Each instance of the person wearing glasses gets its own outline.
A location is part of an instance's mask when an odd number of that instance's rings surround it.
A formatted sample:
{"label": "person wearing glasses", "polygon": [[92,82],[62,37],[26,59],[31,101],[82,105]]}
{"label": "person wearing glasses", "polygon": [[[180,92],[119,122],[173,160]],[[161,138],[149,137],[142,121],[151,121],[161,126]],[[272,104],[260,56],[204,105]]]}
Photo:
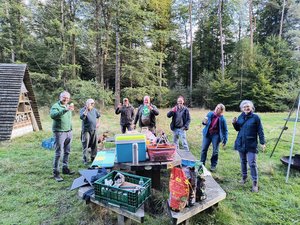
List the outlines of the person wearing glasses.
{"label": "person wearing glasses", "polygon": [[205,165],[208,150],[211,143],[213,148],[211,159],[211,165],[210,169],[213,173],[214,172],[218,163],[219,147],[219,145],[222,141],[223,150],[228,140],[228,130],[225,117],[223,115],[225,111],[225,106],[222,104],[218,104],[215,108],[214,112],[209,112],[202,122],[202,125],[204,125],[203,132],[203,139],[202,144],[201,157],[200,161]]}
{"label": "person wearing glasses", "polygon": [[179,139],[180,137],[181,141],[183,148],[187,151],[189,151],[189,148],[186,136],[186,132],[189,128],[190,120],[191,122],[190,114],[188,109],[184,104],[184,98],[180,95],[177,100],[177,105],[175,106],[167,113],[167,117],[170,118],[172,117],[172,120],[170,124],[170,127],[173,132],[173,140],[174,144],[178,147],[176,148],[179,149]]}
{"label": "person wearing glasses", "polygon": [[235,130],[238,131],[237,137],[233,148],[239,152],[241,167],[242,178],[240,182],[243,186],[247,181],[247,162],[249,166],[252,179],[252,192],[258,192],[258,170],[257,165],[258,143],[258,136],[263,152],[265,148],[265,141],[263,128],[260,117],[256,114],[254,112],[255,109],[252,101],[247,100],[243,100],[240,104],[240,108],[242,112],[238,118],[234,117],[232,123]]}
{"label": "person wearing glasses", "polygon": [[56,181],[59,182],[63,181],[63,179],[60,175],[59,168],[59,164],[61,153],[63,153],[62,164],[63,162],[62,169],[63,174],[71,175],[75,173],[69,169],[69,157],[71,149],[72,133],[72,112],[74,109],[73,103],[69,104],[70,100],[70,93],[64,90],[59,97],[59,101],[52,106],[50,110],[50,116],[53,121],[52,130],[54,135],[55,141],[55,152],[53,164],[53,176]]}
{"label": "person wearing glasses", "polygon": [[82,121],[82,127],[81,138],[83,153],[83,162],[86,166],[88,163],[88,149],[91,148],[91,161],[92,163],[97,154],[97,135],[98,135],[97,131],[100,125],[100,113],[94,108],[95,106],[95,101],[92,99],[88,99],[86,102],[85,106],[80,110],[80,118]]}
{"label": "person wearing glasses", "polygon": [[121,132],[124,133],[126,132],[126,128],[129,131],[133,130],[132,129],[132,122],[134,119],[134,109],[132,105],[129,102],[128,98],[124,98],[123,101],[123,103],[124,104],[120,103],[119,104],[115,111],[115,114],[121,114],[120,119]]}

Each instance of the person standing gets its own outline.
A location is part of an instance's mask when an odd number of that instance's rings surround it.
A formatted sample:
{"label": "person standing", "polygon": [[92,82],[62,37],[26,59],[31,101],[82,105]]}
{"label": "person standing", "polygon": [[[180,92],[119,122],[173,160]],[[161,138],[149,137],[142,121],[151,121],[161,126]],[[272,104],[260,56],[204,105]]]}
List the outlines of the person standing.
{"label": "person standing", "polygon": [[88,99],[86,102],[85,106],[80,110],[80,118],[82,121],[82,127],[81,138],[83,153],[83,162],[85,165],[88,164],[88,149],[91,148],[91,161],[93,162],[97,154],[97,129],[99,128],[100,124],[100,114],[94,107],[96,102],[92,99]]}
{"label": "person standing", "polygon": [[133,130],[132,129],[132,122],[134,119],[134,109],[132,105],[129,102],[128,98],[124,98],[123,101],[123,106],[122,103],[119,103],[119,104],[115,111],[115,114],[120,114],[121,112],[120,120],[121,132],[124,133],[126,132],[126,128],[129,131]]}
{"label": "person standing", "polygon": [[237,137],[233,148],[239,152],[241,167],[242,178],[240,182],[241,184],[245,184],[247,180],[247,161],[249,166],[252,179],[252,192],[258,192],[258,170],[257,165],[258,145],[258,141],[257,136],[259,139],[263,152],[265,148],[265,140],[263,128],[260,117],[256,114],[254,112],[255,109],[252,101],[247,100],[243,100],[240,104],[240,108],[242,112],[238,118],[234,117],[232,123],[235,130],[238,131]]}
{"label": "person standing", "polygon": [[209,112],[205,118],[202,122],[202,124],[206,126],[203,129],[203,136],[201,156],[200,162],[201,161],[204,165],[206,160],[207,156],[208,149],[211,143],[212,143],[213,150],[211,158],[211,167],[210,169],[213,173],[216,169],[217,163],[218,163],[219,145],[222,141],[222,145],[224,149],[228,139],[228,131],[225,116],[224,118],[223,114],[225,111],[225,106],[222,104],[218,104],[215,109],[214,112]]}
{"label": "person standing", "polygon": [[184,98],[180,95],[177,100],[177,105],[172,108],[167,114],[167,117],[170,118],[172,117],[172,120],[170,124],[170,127],[173,132],[173,140],[174,144],[178,147],[176,148],[179,149],[179,137],[180,139],[184,149],[189,152],[189,148],[186,137],[186,132],[189,128],[190,120],[191,122],[190,115],[188,108],[184,105]]}
{"label": "person standing", "polygon": [[143,104],[139,106],[137,113],[135,117],[134,124],[134,130],[136,127],[136,125],[139,120],[139,126],[140,128],[144,127],[148,127],[149,130],[154,134],[155,134],[156,124],[156,116],[160,115],[159,114],[159,112],[156,106],[150,103],[150,97],[148,96],[144,96]]}
{"label": "person standing", "polygon": [[72,117],[72,112],[74,109],[74,104],[68,104],[70,101],[70,92],[64,91],[60,94],[59,101],[52,106],[50,110],[50,116],[53,121],[52,129],[55,139],[55,152],[53,164],[53,176],[55,180],[59,182],[64,180],[60,175],[59,170],[59,163],[61,154],[63,151],[63,157],[62,161],[63,165],[61,173],[71,175],[75,173],[69,169],[69,157],[71,149],[72,133],[72,125],[71,121]]}

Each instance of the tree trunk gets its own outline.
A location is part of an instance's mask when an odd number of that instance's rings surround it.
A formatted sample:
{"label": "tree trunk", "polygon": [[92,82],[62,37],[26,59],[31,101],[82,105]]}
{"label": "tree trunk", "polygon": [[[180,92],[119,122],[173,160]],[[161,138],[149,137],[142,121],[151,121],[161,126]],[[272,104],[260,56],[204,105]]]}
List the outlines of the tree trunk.
{"label": "tree trunk", "polygon": [[[61,42],[62,42],[61,45],[62,45],[61,54],[60,58],[62,59],[64,65],[66,65],[67,64],[65,44],[65,26],[64,7],[64,0],[62,0],[60,1],[61,11]],[[66,74],[65,70],[63,70],[61,79],[62,78],[64,86],[65,86],[66,80]]]}
{"label": "tree trunk", "polygon": [[15,61],[15,52],[13,47],[14,45],[12,37],[11,23],[10,21],[9,10],[9,6],[7,0],[5,3],[5,11],[7,19],[8,22],[7,22],[9,30],[9,38],[10,46],[11,58],[11,62],[14,63]]}
{"label": "tree trunk", "polygon": [[224,81],[224,72],[225,68],[224,63],[224,55],[223,42],[222,21],[222,10],[223,12],[222,7],[223,1],[221,0],[219,0],[218,10],[219,20],[220,39],[221,53],[221,64],[222,78]]}
{"label": "tree trunk", "polygon": [[101,39],[99,22],[100,20],[100,12],[101,8],[100,4],[98,0],[95,0],[95,18],[94,23],[96,35],[95,45],[96,51],[96,79],[102,86],[103,84],[103,52],[101,46]]}
{"label": "tree trunk", "polygon": [[189,84],[190,88],[190,104],[192,104],[192,92],[193,76],[193,39],[192,22],[192,0],[190,0],[189,5],[189,15],[190,31],[190,86]]}
{"label": "tree trunk", "polygon": [[115,107],[117,107],[120,101],[120,69],[120,64],[119,41],[119,34],[117,29],[116,34],[116,60],[115,77]]}
{"label": "tree trunk", "polygon": [[252,0],[249,0],[249,14],[250,30],[250,52],[252,55],[253,51],[253,4]]}
{"label": "tree trunk", "polygon": [[279,39],[281,39],[282,35],[283,24],[284,16],[285,6],[286,0],[283,0],[283,3],[281,17],[280,28],[279,35]]}
{"label": "tree trunk", "polygon": [[72,52],[71,50],[72,58],[72,78],[75,79],[76,77],[76,43],[75,34],[72,34]]}

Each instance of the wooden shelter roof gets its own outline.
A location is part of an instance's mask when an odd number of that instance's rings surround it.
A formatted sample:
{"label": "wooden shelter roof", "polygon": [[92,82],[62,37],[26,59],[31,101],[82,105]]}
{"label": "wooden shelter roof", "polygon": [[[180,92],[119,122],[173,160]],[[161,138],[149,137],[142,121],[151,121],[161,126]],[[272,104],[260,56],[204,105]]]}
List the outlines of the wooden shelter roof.
{"label": "wooden shelter roof", "polygon": [[40,117],[38,111],[37,103],[34,94],[31,81],[29,74],[28,69],[26,64],[4,64],[0,63],[0,141],[8,140],[10,139],[16,114],[19,101],[19,98],[23,81],[28,91],[28,97],[30,101],[32,110],[36,119],[37,124],[40,130],[42,129]]}

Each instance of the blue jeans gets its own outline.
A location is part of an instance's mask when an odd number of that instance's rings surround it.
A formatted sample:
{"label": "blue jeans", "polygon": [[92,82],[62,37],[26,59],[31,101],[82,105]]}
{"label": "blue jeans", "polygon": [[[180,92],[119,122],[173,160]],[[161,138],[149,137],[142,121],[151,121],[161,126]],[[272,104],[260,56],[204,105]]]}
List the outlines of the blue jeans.
{"label": "blue jeans", "polygon": [[257,182],[258,180],[258,170],[256,161],[257,159],[257,155],[256,153],[248,152],[239,152],[241,165],[241,170],[243,179],[246,179],[247,177],[247,162],[248,162],[250,169],[251,176],[253,181]]}
{"label": "blue jeans", "polygon": [[179,137],[180,139],[184,149],[187,151],[189,151],[189,148],[186,137],[186,131],[180,128],[175,128],[173,131],[173,140],[174,144],[178,147],[176,148],[179,149]]}
{"label": "blue jeans", "polygon": [[218,162],[218,156],[220,140],[219,134],[215,134],[211,135],[209,133],[207,137],[204,136],[203,139],[202,145],[201,158],[200,160],[204,165],[207,157],[208,148],[212,142],[213,150],[211,160],[211,167],[216,167]]}

